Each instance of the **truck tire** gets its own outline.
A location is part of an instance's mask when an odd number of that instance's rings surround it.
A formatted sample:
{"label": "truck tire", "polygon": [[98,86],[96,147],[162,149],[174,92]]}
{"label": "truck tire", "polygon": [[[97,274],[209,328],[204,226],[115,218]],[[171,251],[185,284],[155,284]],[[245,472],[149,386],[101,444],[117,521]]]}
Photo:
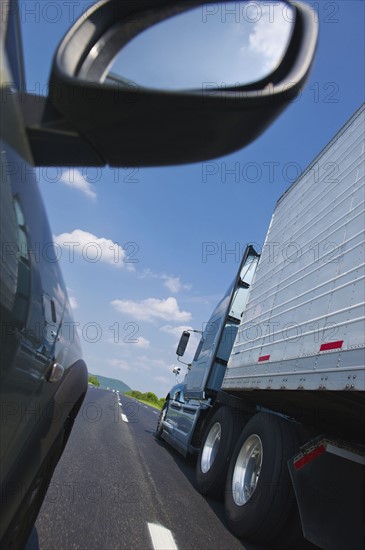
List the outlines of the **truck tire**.
{"label": "truck tire", "polygon": [[259,543],[267,543],[274,540],[278,541],[296,505],[295,498],[286,461],[298,451],[299,443],[296,426],[291,422],[272,414],[257,413],[247,424],[238,438],[228,470],[225,494],[225,510],[227,522],[230,529],[237,536]]}
{"label": "truck tire", "polygon": [[202,494],[218,498],[222,496],[224,491],[226,476],[230,459],[235,442],[242,428],[243,418],[237,411],[226,407],[221,407],[213,415],[205,431],[199,453],[196,468],[196,481],[198,489]]}
{"label": "truck tire", "polygon": [[158,418],[155,434],[156,439],[160,440],[162,439],[162,435],[163,429],[162,422],[165,418],[168,407],[168,400],[165,400],[164,404],[161,410],[160,414]]}

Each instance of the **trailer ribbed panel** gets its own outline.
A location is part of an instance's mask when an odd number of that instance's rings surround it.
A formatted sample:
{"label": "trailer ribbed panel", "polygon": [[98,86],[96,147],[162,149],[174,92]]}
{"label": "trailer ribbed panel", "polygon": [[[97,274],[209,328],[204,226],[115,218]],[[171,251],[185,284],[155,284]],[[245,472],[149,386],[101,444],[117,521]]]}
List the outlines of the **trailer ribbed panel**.
{"label": "trailer ribbed panel", "polygon": [[365,109],[363,105],[308,168],[279,200],[273,215],[247,305],[237,336],[222,386],[225,390],[239,388],[365,390],[364,364],[365,317],[364,223]]}

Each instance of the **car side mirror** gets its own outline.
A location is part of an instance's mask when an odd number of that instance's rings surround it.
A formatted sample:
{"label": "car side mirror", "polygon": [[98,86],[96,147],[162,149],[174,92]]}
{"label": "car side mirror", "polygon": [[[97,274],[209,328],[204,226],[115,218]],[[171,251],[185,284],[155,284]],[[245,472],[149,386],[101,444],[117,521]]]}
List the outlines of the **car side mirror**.
{"label": "car side mirror", "polygon": [[[290,27],[282,52],[265,75],[249,82],[236,71],[223,87],[219,68],[215,82],[207,83],[202,80],[199,87],[189,88],[189,70],[186,75],[187,88],[167,90],[157,82],[152,85],[135,82],[120,68],[119,74],[110,73],[110,66],[134,38],[146,49],[143,32],[156,25],[156,37],[161,26],[176,22],[188,12],[201,11],[201,24],[197,31],[205,45],[204,33],[208,28],[208,14],[204,22],[204,12],[209,6],[220,11],[226,25],[221,25],[221,36],[214,34],[222,49],[228,45],[227,33],[229,14],[238,5],[241,11],[251,3],[230,0],[212,5],[198,0],[155,0],[132,2],[116,0],[101,0],[76,22],[60,43],[54,58],[49,85],[50,95],[43,101],[35,101],[35,96],[26,95],[23,105],[29,140],[36,165],[133,166],[154,166],[198,162],[228,154],[249,144],[265,130],[300,92],[308,76],[315,52],[318,29],[312,9],[300,2],[280,2],[281,6],[291,10]],[[276,48],[275,36],[279,34],[269,32],[276,22],[275,16],[264,37],[272,45],[272,51]],[[260,4],[273,9],[279,2],[265,2]],[[225,58],[229,62],[235,52],[228,48]],[[193,30],[184,26],[187,43]],[[207,55],[216,55],[218,50],[208,46]],[[166,38],[165,49],[169,49],[173,36]],[[245,54],[242,58],[242,75],[245,68]],[[238,21],[234,28],[241,33],[241,27]],[[200,61],[202,76],[205,61]],[[195,82],[199,83],[199,72]]]}
{"label": "car side mirror", "polygon": [[190,337],[190,332],[186,331],[184,331],[181,337],[176,350],[176,354],[180,357],[182,357],[184,354],[186,350],[187,345]]}

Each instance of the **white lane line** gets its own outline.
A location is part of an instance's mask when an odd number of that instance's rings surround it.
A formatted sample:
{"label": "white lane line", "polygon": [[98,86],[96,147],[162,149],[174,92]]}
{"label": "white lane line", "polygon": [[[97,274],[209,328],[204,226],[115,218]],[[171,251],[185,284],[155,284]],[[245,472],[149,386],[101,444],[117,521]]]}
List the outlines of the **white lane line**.
{"label": "white lane line", "polygon": [[153,411],[153,413],[157,415],[158,413],[159,412]]}
{"label": "white lane line", "polygon": [[152,542],[154,550],[178,550],[171,531],[164,527],[158,524],[148,523],[148,527]]}
{"label": "white lane line", "polygon": [[118,402],[120,403],[118,403],[120,407],[123,407],[122,403]]}
{"label": "white lane line", "polygon": [[127,423],[129,422],[127,416],[122,413],[121,416],[122,420]]}

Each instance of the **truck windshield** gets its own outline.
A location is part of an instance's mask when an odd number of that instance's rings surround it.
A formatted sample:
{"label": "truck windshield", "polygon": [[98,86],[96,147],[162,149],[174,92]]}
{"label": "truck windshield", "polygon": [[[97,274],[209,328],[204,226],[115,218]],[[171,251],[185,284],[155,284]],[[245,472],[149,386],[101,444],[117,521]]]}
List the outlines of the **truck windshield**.
{"label": "truck windshield", "polygon": [[258,260],[258,256],[249,256],[242,269],[240,275],[242,284],[239,284],[236,290],[234,295],[229,313],[229,316],[233,317],[239,320],[241,320],[243,312],[245,308],[248,297],[248,286],[251,285],[256,268]]}
{"label": "truck windshield", "polygon": [[203,360],[207,362],[209,355],[213,356],[218,345],[218,339],[222,331],[227,318],[227,312],[231,322],[233,321],[234,325],[238,325],[245,307],[248,296],[248,289],[252,282],[259,257],[252,248],[253,253],[248,255],[246,260],[242,266],[239,275],[239,281],[236,289],[234,289],[237,282],[237,276],[229,286],[222,300],[218,303],[205,327],[193,360],[194,362]]}
{"label": "truck windshield", "polygon": [[[233,289],[234,281],[229,287],[224,297],[218,304],[214,311],[209,320],[206,324],[202,336],[201,345],[199,344],[197,351],[197,353],[200,347],[200,356],[204,355],[207,352],[211,353],[213,348],[214,341],[224,321],[229,302]],[[198,357],[196,353],[196,358]]]}

